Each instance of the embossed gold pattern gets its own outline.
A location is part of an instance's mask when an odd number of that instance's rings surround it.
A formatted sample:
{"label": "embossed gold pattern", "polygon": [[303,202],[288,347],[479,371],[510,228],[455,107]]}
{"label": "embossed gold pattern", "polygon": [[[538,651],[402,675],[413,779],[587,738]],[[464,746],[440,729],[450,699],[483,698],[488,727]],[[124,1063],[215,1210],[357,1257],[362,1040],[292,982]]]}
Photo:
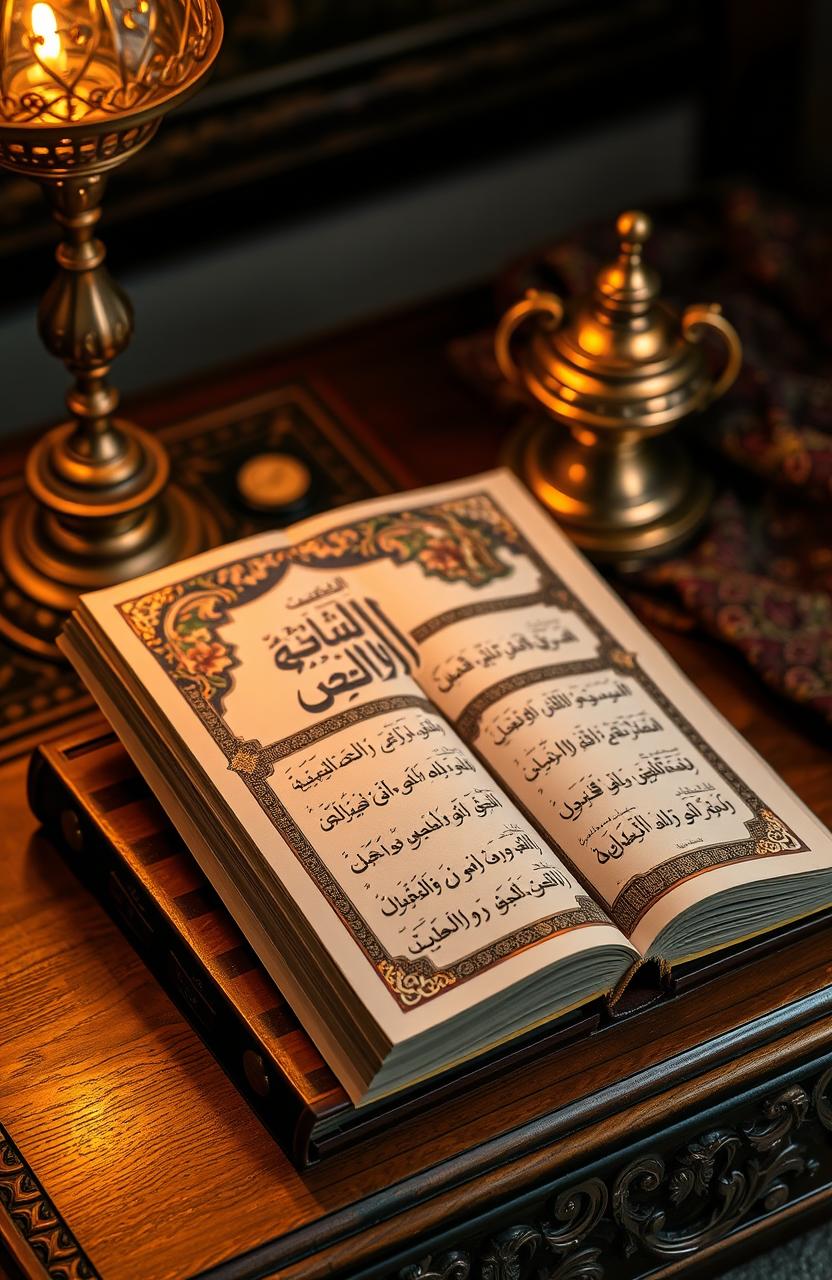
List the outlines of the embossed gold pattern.
{"label": "embossed gold pattern", "polygon": [[378,963],[377,968],[386,983],[396,994],[405,1006],[414,1006],[456,983],[456,978],[451,973],[439,972],[424,974],[413,971],[408,972],[399,965],[385,959]]}
{"label": "embossed gold pattern", "polygon": [[257,768],[260,758],[259,754],[250,750],[240,749],[235,752],[230,762],[230,768],[237,773],[252,774]]}

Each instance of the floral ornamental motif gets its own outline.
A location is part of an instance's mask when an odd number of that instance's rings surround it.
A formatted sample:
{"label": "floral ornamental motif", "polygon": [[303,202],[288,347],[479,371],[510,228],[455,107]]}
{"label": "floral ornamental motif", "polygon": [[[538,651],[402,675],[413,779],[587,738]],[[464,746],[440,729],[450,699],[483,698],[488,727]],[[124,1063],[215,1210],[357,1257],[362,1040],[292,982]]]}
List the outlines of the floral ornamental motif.
{"label": "floral ornamental motif", "polygon": [[161,619],[161,645],[158,629],[153,646],[154,651],[172,667],[175,678],[195,681],[206,700],[210,700],[213,694],[226,690],[230,682],[227,672],[233,666],[234,660],[230,647],[215,635],[215,629],[225,618],[225,610],[235,603],[234,593],[228,589],[219,589],[196,580],[193,589],[182,595],[169,606]]}
{"label": "floral ornamental motif", "polygon": [[627,672],[631,672],[635,670],[637,662],[637,658],[635,654],[623,649],[617,648],[612,648],[609,654],[609,659],[612,666],[618,670]]}
{"label": "floral ornamental motif", "polygon": [[260,762],[260,752],[250,747],[242,746],[235,751],[229,763],[229,770],[249,775],[256,771]]}
{"label": "floral ornamental motif", "polygon": [[443,505],[443,510],[464,522],[484,526],[493,531],[495,540],[510,546],[519,546],[521,541],[515,527],[508,516],[498,508],[487,494],[481,493],[450,500]]}
{"label": "floral ornamental motif", "polygon": [[474,586],[483,585],[511,571],[493,552],[490,525],[465,523],[453,512],[446,509],[441,516],[431,518],[430,514],[405,512],[397,515],[383,515],[366,522],[367,549],[388,556],[398,563],[416,561],[427,576],[434,576],[446,581],[465,581]]}
{"label": "floral ornamental motif", "polygon": [[407,973],[402,967],[387,960],[380,960],[377,966],[378,971],[384,980],[406,1006],[412,1007],[438,994],[455,983],[456,979],[453,974],[442,972],[427,974],[412,971]]}
{"label": "floral ornamental motif", "polygon": [[539,1280],[603,1280],[603,1268],[599,1261],[601,1248],[585,1246],[589,1235],[601,1222],[608,1204],[606,1185],[598,1178],[590,1178],[558,1194],[551,1207],[551,1217],[537,1224],[525,1223],[512,1226],[488,1239],[477,1252],[457,1248],[434,1258],[428,1257],[399,1271],[397,1280],[469,1280]]}
{"label": "floral ornamental motif", "polygon": [[167,586],[122,605],[121,611],[138,637],[147,645],[155,646],[158,642],[160,620],[164,611],[183,592],[180,586]]}
{"label": "floral ornamental motif", "polygon": [[183,652],[183,662],[187,670],[193,675],[209,677],[221,674],[231,663],[231,658],[226,647],[218,642],[206,640],[201,636]]}
{"label": "floral ornamental motif", "polygon": [[519,1280],[529,1262],[534,1259],[542,1240],[541,1230],[532,1226],[521,1224],[502,1232],[487,1245],[480,1258],[480,1280]]}
{"label": "floral ornamental motif", "polygon": [[815,1171],[815,1165],[791,1136],[807,1117],[810,1101],[803,1087],[795,1085],[764,1104],[759,1118],[738,1130],[726,1128],[709,1131],[678,1152],[669,1168],[662,1156],[653,1153],[636,1159],[619,1174],[613,1186],[612,1204],[615,1221],[625,1232],[625,1250],[630,1255],[640,1247],[663,1259],[684,1256],[725,1235],[758,1205],[770,1213],[785,1204],[791,1193],[788,1178]]}
{"label": "floral ornamental motif", "polygon": [[178,682],[195,683],[206,700],[215,701],[230,689],[235,659],[233,651],[217,633],[231,609],[251,600],[276,583],[292,564],[324,569],[354,566],[382,559],[418,564],[424,574],[449,582],[464,581],[477,588],[513,571],[499,556],[498,547],[518,542],[519,535],[489,499],[475,498],[425,509],[383,514],[286,548],[280,548],[215,570],[121,605],[122,614],[139,637]]}
{"label": "floral ornamental motif", "polygon": [[[609,1199],[606,1186],[600,1178],[593,1177],[558,1194],[552,1206],[552,1219],[542,1229],[547,1249],[561,1258],[579,1246],[603,1218],[607,1208]],[[586,1269],[595,1260],[586,1257],[584,1252],[581,1256],[583,1270],[575,1272],[570,1268],[569,1275],[591,1275]],[[598,1250],[589,1250],[596,1258]],[[572,1258],[573,1265],[578,1259]],[[557,1272],[559,1279],[562,1273]]]}
{"label": "floral ornamental motif", "polygon": [[[411,562],[419,564],[426,576],[435,576],[449,582],[465,581],[474,586],[484,585],[511,572],[495,551],[500,544],[519,542],[519,535],[487,498],[476,504],[446,503],[420,510],[378,514],[349,527],[338,529],[290,548],[283,553],[288,560],[323,567],[336,567],[340,563],[356,564],[387,558],[399,564]],[[468,505],[477,512],[475,519],[468,512]]]}
{"label": "floral ornamental motif", "polygon": [[756,851],[760,856],[782,852],[798,851],[802,846],[794,835],[777,816],[770,809],[763,807],[760,812],[760,818],[763,825],[763,834],[757,842]]}

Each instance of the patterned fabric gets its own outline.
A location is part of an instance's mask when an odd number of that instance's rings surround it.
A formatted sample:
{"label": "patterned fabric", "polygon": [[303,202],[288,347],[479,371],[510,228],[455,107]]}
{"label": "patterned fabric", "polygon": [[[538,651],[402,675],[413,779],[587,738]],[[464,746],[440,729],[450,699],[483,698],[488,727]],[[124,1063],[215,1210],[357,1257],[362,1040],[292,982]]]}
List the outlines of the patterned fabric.
{"label": "patterned fabric", "polygon": [[[705,437],[721,487],[707,530],[691,550],[644,573],[632,589],[632,604],[667,624],[702,627],[738,650],[769,686],[832,721],[832,312],[832,219],[780,203],[747,189],[734,190],[703,205],[661,217],[646,253],[662,276],[665,292],[676,303],[719,300],[744,342],[744,369],[730,395],[691,427]],[[516,265],[501,284],[505,302],[533,284],[568,294],[586,292],[600,263],[611,256],[610,228],[605,224]]]}

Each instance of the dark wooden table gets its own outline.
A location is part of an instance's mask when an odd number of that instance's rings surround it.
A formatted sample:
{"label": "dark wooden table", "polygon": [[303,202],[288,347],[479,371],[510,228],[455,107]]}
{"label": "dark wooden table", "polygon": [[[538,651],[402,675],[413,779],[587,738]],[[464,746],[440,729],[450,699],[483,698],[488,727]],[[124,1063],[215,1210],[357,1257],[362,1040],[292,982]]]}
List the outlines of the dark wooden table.
{"label": "dark wooden table", "polygon": [[[730,1261],[828,1213],[832,1191],[832,955],[826,931],[554,1055],[509,1097],[493,1084],[489,1130],[467,1121],[465,1104],[445,1109],[430,1124],[412,1122],[305,1176],[295,1171],[98,904],[84,891],[36,828],[24,799],[25,757],[19,754],[0,771],[0,1165],[0,1225],[10,1274],[114,1280],[328,1276],[507,1280],[543,1276],[574,1280],[722,1272]],[[456,378],[445,357],[445,343],[490,321],[488,295],[476,291],[155,396],[133,407],[151,427],[265,390],[293,375],[323,379],[419,481],[440,481],[493,465],[506,424]],[[832,823],[832,754],[822,732],[765,692],[733,657],[706,639],[657,632],[682,667],[821,817]],[[21,451],[10,446],[3,461],[7,474],[20,465]]]}

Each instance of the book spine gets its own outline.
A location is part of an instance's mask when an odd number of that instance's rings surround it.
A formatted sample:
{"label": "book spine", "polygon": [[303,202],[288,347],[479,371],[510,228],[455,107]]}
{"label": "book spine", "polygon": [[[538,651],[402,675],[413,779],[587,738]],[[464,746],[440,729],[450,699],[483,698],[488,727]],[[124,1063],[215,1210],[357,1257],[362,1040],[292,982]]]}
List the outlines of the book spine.
{"label": "book spine", "polygon": [[630,968],[610,994],[605,999],[607,1021],[618,1021],[642,1012],[668,997],[671,993],[669,989],[669,969],[662,961],[650,960],[638,960]]}
{"label": "book spine", "polygon": [[27,781],[28,804],[77,878],[99,901],[271,1134],[276,1138],[297,1168],[303,1170],[316,1162],[313,1115],[253,1039],[245,1021],[218,990],[207,969],[181,939],[153,897],[89,819],[70,786],[40,747],[31,756]]}

